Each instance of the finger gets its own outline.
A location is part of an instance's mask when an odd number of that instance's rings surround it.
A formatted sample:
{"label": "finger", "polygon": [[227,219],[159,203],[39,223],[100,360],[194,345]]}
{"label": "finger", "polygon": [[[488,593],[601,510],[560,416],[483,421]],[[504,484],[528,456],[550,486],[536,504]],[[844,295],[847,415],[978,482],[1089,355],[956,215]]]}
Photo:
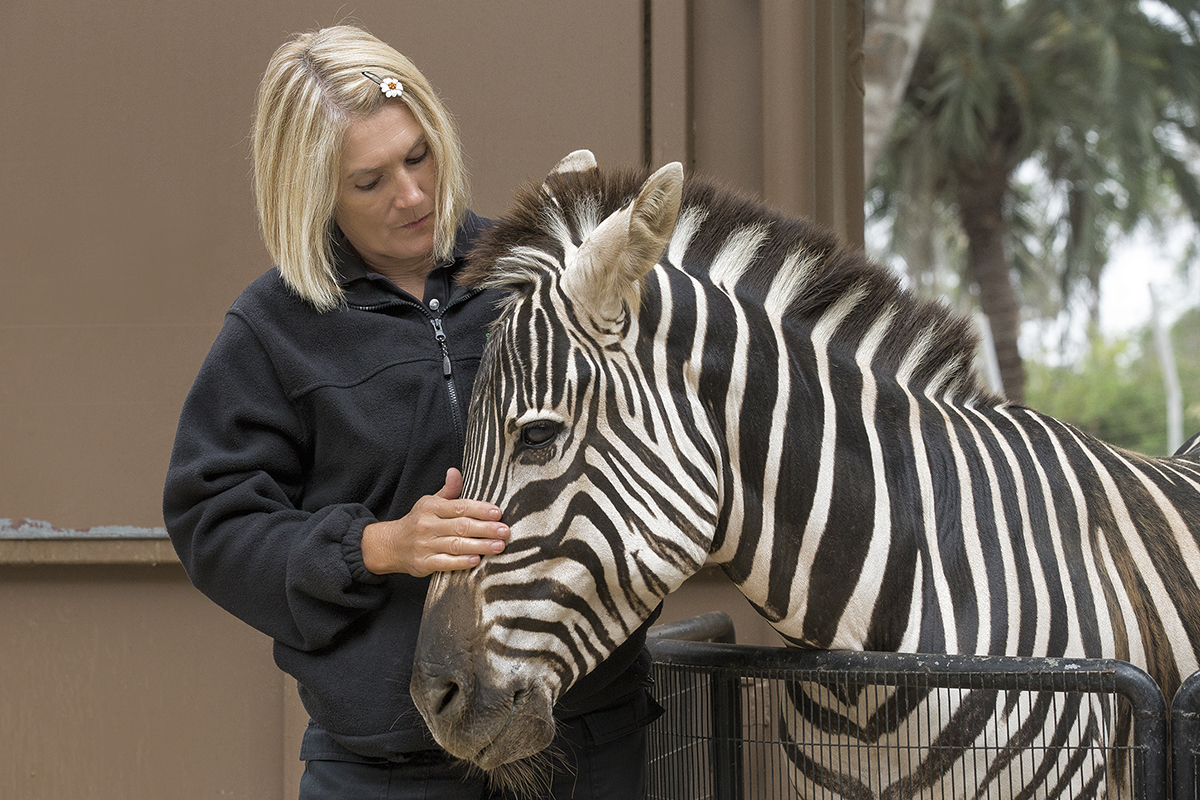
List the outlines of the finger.
{"label": "finger", "polygon": [[477,566],[482,558],[478,555],[470,554],[472,555],[455,556],[443,555],[437,562],[437,571],[455,571],[469,569]]}
{"label": "finger", "polygon": [[443,499],[452,500],[458,499],[462,488],[463,480],[461,473],[457,468],[452,467],[447,470],[444,486],[436,494]]}
{"label": "finger", "polygon": [[481,559],[479,555],[468,555],[458,556],[442,553],[427,556],[423,561],[423,571],[416,577],[424,577],[432,573],[464,570],[472,568],[478,565]]}
{"label": "finger", "polygon": [[494,523],[499,522],[501,515],[501,510],[493,504],[481,501],[464,499],[442,499],[439,492],[439,498],[445,501],[429,507],[435,514],[445,520],[475,520]]}
{"label": "finger", "polygon": [[471,520],[464,518],[460,518],[455,528],[456,535],[467,538],[487,542],[493,540],[504,540],[508,538],[511,530],[505,524],[486,521]]}
{"label": "finger", "polygon": [[435,512],[444,519],[452,519],[456,517],[468,517],[480,520],[498,521],[502,515],[498,506],[480,501],[463,499],[459,497],[463,483],[463,476],[457,468],[452,467],[447,470],[444,486],[434,496],[451,502],[447,505],[442,506]]}
{"label": "finger", "polygon": [[442,544],[447,554],[458,556],[467,555],[484,555],[502,552],[505,546],[503,538],[460,536],[443,538]]}

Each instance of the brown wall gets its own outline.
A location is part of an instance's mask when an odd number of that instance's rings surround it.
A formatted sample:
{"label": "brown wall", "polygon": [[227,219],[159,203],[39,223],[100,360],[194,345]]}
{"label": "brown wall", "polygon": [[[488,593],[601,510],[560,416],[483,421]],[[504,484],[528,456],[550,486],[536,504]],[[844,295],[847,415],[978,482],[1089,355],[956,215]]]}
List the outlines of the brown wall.
{"label": "brown wall", "polygon": [[[0,52],[0,181],[0,387],[0,441],[4,442],[4,480],[0,482],[0,516],[44,520],[75,529],[102,524],[160,525],[159,494],[179,407],[229,304],[243,287],[268,267],[252,210],[246,139],[255,86],[269,56],[290,32],[339,21],[346,7],[342,2],[245,3],[240,0],[149,4],[7,0]],[[637,162],[641,157],[641,4],[634,0],[579,5],[541,0],[511,3],[368,2],[355,4],[355,18],[417,61],[461,122],[478,211],[498,215],[516,183],[544,174],[566,152],[588,145],[607,163]]]}
{"label": "brown wall", "polygon": [[[4,480],[0,482],[0,516],[44,520],[72,529],[104,524],[159,525],[159,485],[181,400],[233,297],[269,265],[256,233],[249,186],[246,135],[255,84],[267,58],[288,32],[340,20],[341,2],[144,4],[8,0],[0,50],[0,281],[0,441],[4,442]],[[854,97],[847,98],[847,35],[861,23],[852,3],[784,0],[652,0],[649,100],[643,91],[643,6],[640,0],[579,4],[542,0],[477,4],[372,0],[355,5],[355,18],[414,58],[441,91],[460,122],[474,180],[476,209],[491,216],[503,212],[513,185],[540,177],[569,150],[589,146],[605,164],[683,160],[690,168],[767,197],[775,205],[815,216],[857,239],[861,237],[861,158]]]}
{"label": "brown wall", "polygon": [[[564,153],[586,146],[607,164],[676,161],[861,239],[861,87],[856,78],[862,3],[827,0],[611,0],[589,4],[542,0],[501,3],[447,3],[434,0],[159,3],[5,0],[0,24],[0,798],[288,797],[295,794],[297,737],[304,720],[292,685],[271,665],[268,642],[193,591],[165,541],[94,526],[160,527],[159,494],[180,404],[231,300],[268,266],[252,213],[246,138],[255,84],[270,54],[290,33],[353,18],[415,59],[460,120],[478,212],[502,214],[514,184],[541,177]],[[723,606],[736,615],[742,641],[773,641],[768,629],[720,575],[705,571],[669,601],[664,620]],[[46,520],[61,530],[49,539],[22,519]]]}
{"label": "brown wall", "polygon": [[295,747],[289,759],[283,757],[288,686],[270,658],[270,641],[225,613],[191,588],[180,565],[168,561],[158,565],[118,563],[0,566],[0,732],[0,796],[14,800],[145,799],[220,797],[281,798],[285,766],[299,772]]}

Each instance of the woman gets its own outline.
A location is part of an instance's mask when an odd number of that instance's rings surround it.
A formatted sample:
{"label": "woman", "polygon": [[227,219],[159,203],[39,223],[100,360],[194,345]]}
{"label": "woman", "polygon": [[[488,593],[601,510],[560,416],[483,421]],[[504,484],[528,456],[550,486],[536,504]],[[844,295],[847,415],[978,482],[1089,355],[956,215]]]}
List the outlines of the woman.
{"label": "woman", "polygon": [[[273,638],[276,663],[295,678],[311,721],[303,740],[301,798],[488,797],[485,781],[435,747],[406,691],[428,574],[473,567],[484,555],[502,551],[508,532],[495,505],[458,498],[465,408],[497,298],[453,284],[467,248],[486,223],[466,209],[466,179],[456,131],[439,99],[414,64],[359,28],[340,26],[298,36],[275,52],[260,86],[253,135],[254,181],[262,232],[276,267],[255,281],[234,303],[183,407],[164,494],[164,517],[173,543],[194,584],[223,607]],[[566,695],[558,709],[563,724],[554,748],[566,756],[553,773],[554,797],[637,797],[642,779],[644,727],[659,710],[645,690],[648,663],[642,634]]]}

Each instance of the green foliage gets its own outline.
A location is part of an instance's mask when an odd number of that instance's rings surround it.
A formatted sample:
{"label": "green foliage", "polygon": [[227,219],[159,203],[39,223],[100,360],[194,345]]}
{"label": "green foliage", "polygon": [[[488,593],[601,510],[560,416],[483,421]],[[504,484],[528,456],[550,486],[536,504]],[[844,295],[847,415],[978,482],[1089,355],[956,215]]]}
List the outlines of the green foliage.
{"label": "green foliage", "polygon": [[[1151,330],[1145,329],[1129,336],[1109,339],[1094,335],[1086,354],[1075,365],[1051,366],[1040,360],[1028,359],[1027,405],[1073,425],[1111,444],[1150,455],[1167,455],[1166,398],[1161,368]],[[1200,429],[1200,310],[1190,310],[1171,327],[1170,336],[1184,400],[1184,439]]]}
{"label": "green foliage", "polygon": [[[1027,358],[1027,405],[1075,426],[1111,444],[1148,454],[1161,455],[1166,449],[1165,396],[1156,358],[1130,358],[1135,346],[1128,340],[1107,341],[1097,338],[1092,341],[1087,355],[1079,364],[1055,367]],[[1147,375],[1147,361],[1153,361],[1153,374]]]}
{"label": "green foliage", "polygon": [[1078,296],[1095,314],[1101,275],[1114,240],[1142,221],[1158,222],[1170,201],[1200,222],[1200,187],[1195,162],[1200,136],[1200,5],[1196,0],[940,0],[934,11],[888,145],[878,163],[868,202],[872,216],[892,220],[890,252],[904,259],[917,285],[941,286],[952,282],[927,277],[932,270],[964,272],[967,252],[933,246],[953,236],[931,231],[934,225],[955,227],[959,186],[994,168],[1006,170],[1005,247],[1010,271],[1022,283],[1027,311],[1052,316]]}

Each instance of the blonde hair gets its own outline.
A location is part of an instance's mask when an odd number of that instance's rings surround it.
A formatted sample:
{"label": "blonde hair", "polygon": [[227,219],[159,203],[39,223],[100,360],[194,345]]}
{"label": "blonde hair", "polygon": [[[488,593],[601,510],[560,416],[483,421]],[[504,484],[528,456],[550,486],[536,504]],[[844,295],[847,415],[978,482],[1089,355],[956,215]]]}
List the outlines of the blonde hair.
{"label": "blonde hair", "polygon": [[[288,286],[320,310],[332,310],[344,301],[333,256],[334,213],[337,201],[341,149],[346,129],[353,122],[372,114],[389,102],[403,102],[420,124],[437,168],[434,258],[439,261],[452,255],[457,226],[466,209],[468,188],[459,139],[453,120],[426,79],[410,60],[385,43],[360,28],[342,25],[302,34],[280,47],[272,57],[258,89],[252,138],[254,184],[261,231],[267,247]],[[390,100],[363,71],[382,77],[398,77],[403,87],[403,96]]]}

